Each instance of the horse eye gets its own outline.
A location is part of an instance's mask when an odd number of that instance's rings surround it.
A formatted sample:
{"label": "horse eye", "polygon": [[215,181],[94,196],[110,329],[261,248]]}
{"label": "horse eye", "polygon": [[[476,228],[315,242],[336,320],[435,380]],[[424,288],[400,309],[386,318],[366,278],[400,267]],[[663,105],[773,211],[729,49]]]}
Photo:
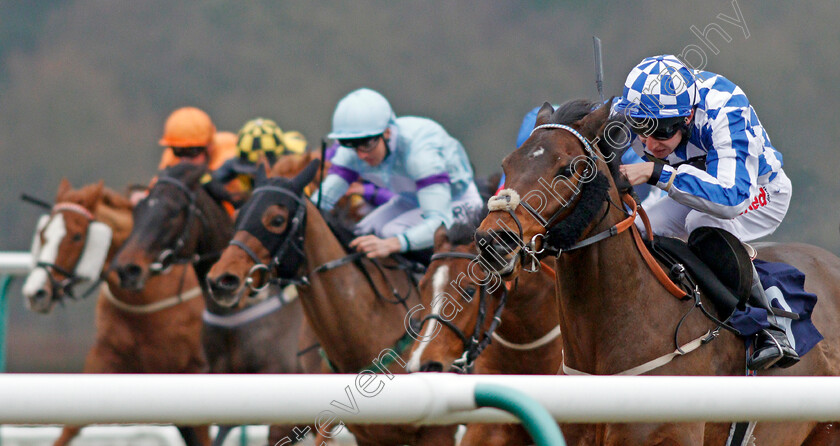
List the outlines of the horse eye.
{"label": "horse eye", "polygon": [[76,233],[78,234],[74,234],[71,239],[73,242],[77,242],[81,241],[83,237],[81,233]]}
{"label": "horse eye", "polygon": [[270,223],[271,226],[278,227],[282,226],[285,222],[286,220],[284,216],[278,215],[271,220]]}
{"label": "horse eye", "polygon": [[474,295],[476,291],[477,290],[473,287],[469,287],[465,289],[465,290],[468,295]]}

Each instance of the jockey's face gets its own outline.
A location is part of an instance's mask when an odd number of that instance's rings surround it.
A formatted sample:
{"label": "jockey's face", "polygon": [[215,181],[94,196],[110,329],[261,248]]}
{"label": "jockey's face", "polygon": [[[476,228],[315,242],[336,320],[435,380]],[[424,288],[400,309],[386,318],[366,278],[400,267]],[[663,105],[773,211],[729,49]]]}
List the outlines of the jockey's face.
{"label": "jockey's face", "polygon": [[651,154],[657,158],[663,159],[669,155],[674,151],[681,141],[682,133],[678,132],[670,138],[665,140],[660,140],[650,137],[639,136],[640,141],[645,145],[645,151]]}
{"label": "jockey's face", "polygon": [[[645,146],[645,151],[651,154],[657,158],[663,159],[672,153],[680,143],[682,138],[682,131],[679,131],[667,139],[660,139],[650,136],[638,135],[640,140]],[[690,122],[695,112],[692,110],[691,115],[685,119]]]}
{"label": "jockey's face", "polygon": [[381,137],[376,139],[375,145],[372,150],[366,151],[356,150],[356,155],[364,162],[371,166],[377,166],[381,164],[387,154],[387,149],[386,142],[390,136],[390,130],[387,128]]}

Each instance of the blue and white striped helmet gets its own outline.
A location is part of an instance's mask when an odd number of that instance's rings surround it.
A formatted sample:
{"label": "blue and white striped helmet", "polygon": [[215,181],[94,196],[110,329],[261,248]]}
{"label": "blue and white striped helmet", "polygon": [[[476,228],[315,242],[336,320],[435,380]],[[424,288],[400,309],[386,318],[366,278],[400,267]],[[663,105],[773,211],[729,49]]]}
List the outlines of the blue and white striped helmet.
{"label": "blue and white striped helmet", "polygon": [[695,72],[687,67],[676,57],[672,55],[661,55],[646,58],[630,71],[626,79],[623,92],[623,96],[616,106],[615,111],[633,118],[644,118],[658,119],[682,116],[689,116],[697,100],[697,89]]}

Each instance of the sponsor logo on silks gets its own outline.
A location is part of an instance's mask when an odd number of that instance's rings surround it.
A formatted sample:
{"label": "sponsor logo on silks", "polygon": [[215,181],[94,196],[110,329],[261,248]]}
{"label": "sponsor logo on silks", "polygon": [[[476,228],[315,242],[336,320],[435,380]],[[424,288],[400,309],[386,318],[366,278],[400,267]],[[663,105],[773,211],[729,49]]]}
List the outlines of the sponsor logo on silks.
{"label": "sponsor logo on silks", "polygon": [[767,192],[765,187],[761,187],[760,192],[752,201],[749,207],[739,215],[743,215],[750,211],[755,210],[768,204],[769,201]]}

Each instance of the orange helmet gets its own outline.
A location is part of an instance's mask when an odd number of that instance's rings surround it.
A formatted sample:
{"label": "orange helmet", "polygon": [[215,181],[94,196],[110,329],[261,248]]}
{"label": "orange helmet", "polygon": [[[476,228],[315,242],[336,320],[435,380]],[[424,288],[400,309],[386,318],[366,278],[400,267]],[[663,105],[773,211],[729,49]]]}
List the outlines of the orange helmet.
{"label": "orange helmet", "polygon": [[209,146],[213,139],[215,132],[215,127],[210,118],[204,111],[194,107],[183,107],[172,112],[165,122],[163,135],[159,142],[159,144],[165,147],[196,147]]}

